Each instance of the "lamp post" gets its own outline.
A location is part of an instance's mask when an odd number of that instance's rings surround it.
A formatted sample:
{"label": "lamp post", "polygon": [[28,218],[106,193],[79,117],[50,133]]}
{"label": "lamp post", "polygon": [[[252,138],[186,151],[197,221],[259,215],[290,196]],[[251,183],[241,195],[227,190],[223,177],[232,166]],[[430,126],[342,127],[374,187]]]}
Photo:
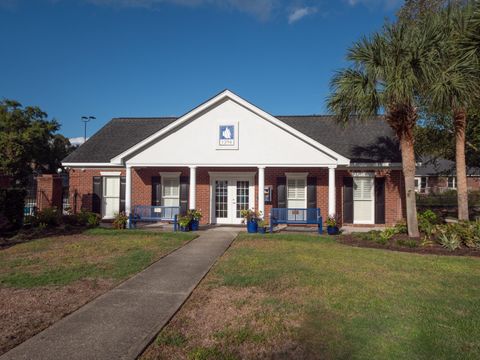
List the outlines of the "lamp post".
{"label": "lamp post", "polygon": [[84,142],[86,142],[87,136],[87,123],[91,120],[97,119],[93,116],[82,116],[81,119],[84,124]]}

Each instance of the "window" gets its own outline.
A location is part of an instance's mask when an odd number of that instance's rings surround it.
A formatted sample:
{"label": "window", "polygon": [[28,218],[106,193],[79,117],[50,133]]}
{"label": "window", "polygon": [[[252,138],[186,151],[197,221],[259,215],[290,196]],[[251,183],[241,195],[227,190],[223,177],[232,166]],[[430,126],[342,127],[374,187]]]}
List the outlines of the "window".
{"label": "window", "polygon": [[422,193],[423,192],[424,192],[427,187],[428,183],[428,178],[424,176],[425,177],[421,177],[420,188]]}
{"label": "window", "polygon": [[456,177],[451,176],[449,177],[448,178],[448,188],[452,189],[456,189]]}
{"label": "window", "polygon": [[354,212],[354,223],[363,224],[374,224],[374,176],[361,176],[353,178],[353,190]]}
{"label": "window", "polygon": [[287,174],[287,208],[306,208],[306,180],[307,174],[303,173],[298,174]]}
{"label": "window", "polygon": [[173,206],[178,207],[180,204],[180,173],[161,173],[162,189],[162,206]]}

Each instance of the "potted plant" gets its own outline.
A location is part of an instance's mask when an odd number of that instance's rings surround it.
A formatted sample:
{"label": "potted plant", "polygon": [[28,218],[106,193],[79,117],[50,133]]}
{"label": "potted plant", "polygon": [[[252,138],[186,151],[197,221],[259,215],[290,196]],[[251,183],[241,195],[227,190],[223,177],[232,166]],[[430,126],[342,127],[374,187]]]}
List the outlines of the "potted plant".
{"label": "potted plant", "polygon": [[188,215],[183,216],[179,217],[178,222],[180,229],[180,231],[185,232],[191,231],[190,230],[190,225],[192,218]]}
{"label": "potted plant", "polygon": [[268,228],[268,224],[265,220],[261,220],[257,222],[258,229],[258,233],[265,234],[266,232],[267,226]]}
{"label": "potted plant", "polygon": [[247,225],[247,229],[248,233],[257,233],[258,229],[258,222],[261,218],[261,214],[253,209],[247,209],[241,211],[241,216],[242,216],[244,220],[243,220]]}
{"label": "potted plant", "polygon": [[329,215],[326,221],[327,229],[327,233],[330,235],[336,235],[339,233],[339,229],[337,224],[337,220],[335,215]]}
{"label": "potted plant", "polygon": [[191,217],[190,227],[191,231],[198,231],[199,229],[199,223],[203,215],[202,214],[200,210],[193,209],[188,211],[187,215]]}

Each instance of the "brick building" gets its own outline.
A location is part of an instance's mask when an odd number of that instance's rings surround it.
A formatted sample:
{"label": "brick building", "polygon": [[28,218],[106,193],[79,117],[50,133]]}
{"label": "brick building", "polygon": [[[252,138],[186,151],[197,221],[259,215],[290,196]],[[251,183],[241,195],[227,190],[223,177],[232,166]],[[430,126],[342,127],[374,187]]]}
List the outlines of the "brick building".
{"label": "brick building", "polygon": [[[419,159],[416,171],[415,182],[416,192],[423,194],[442,193],[449,190],[457,190],[456,179],[456,171],[455,162],[445,159],[425,156]],[[480,167],[471,167],[467,169],[467,186],[469,191],[480,190]]]}
{"label": "brick building", "polygon": [[254,208],[262,212],[268,220],[271,207],[293,209],[320,208],[322,215],[335,214],[342,223],[363,226],[379,224],[394,224],[405,217],[404,190],[399,148],[392,131],[381,116],[364,122],[353,119],[347,127],[340,126],[330,116],[273,116],[227,90],[200,105],[179,118],[117,118],[112,120],[73,153],[64,160],[63,165],[69,169],[70,183],[70,205],[76,211],[83,209],[99,212],[105,219],[111,218],[119,211],[132,212],[137,205],[178,207],[180,214],[189,208],[202,210],[204,224],[241,224],[240,209]]}

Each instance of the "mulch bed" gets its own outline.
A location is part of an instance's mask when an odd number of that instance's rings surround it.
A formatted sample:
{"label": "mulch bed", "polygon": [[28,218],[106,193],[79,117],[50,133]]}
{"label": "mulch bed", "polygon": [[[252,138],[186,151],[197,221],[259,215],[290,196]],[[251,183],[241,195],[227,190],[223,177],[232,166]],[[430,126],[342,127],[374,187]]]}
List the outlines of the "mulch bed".
{"label": "mulch bed", "polygon": [[56,236],[70,235],[79,234],[86,230],[86,226],[61,226],[59,227],[47,228],[43,229],[35,228],[26,228],[22,229],[11,236],[3,237],[0,236],[0,250],[6,248],[22,243],[42,238]]}
{"label": "mulch bed", "polygon": [[[436,243],[433,243],[427,246],[421,246],[421,239],[415,239],[409,238],[407,234],[396,234],[384,245],[374,241],[362,239],[357,237],[353,234],[349,234],[347,235],[339,235],[336,239],[338,242],[349,246],[358,247],[383,249],[387,250],[423,254],[428,254],[452,256],[475,256],[480,257],[480,249],[474,249],[462,247],[462,248],[452,251],[449,250]],[[413,240],[417,242],[417,247],[412,247],[402,246],[397,243],[398,240]]]}

